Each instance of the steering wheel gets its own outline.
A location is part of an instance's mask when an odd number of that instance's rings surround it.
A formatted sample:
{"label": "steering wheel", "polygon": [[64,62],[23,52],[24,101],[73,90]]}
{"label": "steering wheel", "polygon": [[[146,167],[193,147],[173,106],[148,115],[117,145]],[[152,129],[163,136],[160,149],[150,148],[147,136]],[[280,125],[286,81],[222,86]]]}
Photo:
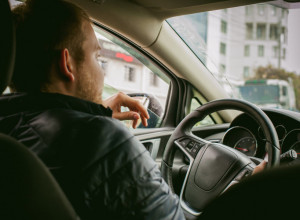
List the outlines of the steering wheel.
{"label": "steering wheel", "polygon": [[234,99],[222,99],[207,103],[199,107],[184,118],[172,134],[166,146],[163,157],[161,169],[162,175],[165,180],[168,184],[173,192],[172,169],[175,152],[178,148],[189,158],[190,164],[180,194],[180,203],[183,210],[193,216],[199,216],[208,203],[222,193],[231,185],[237,183],[245,177],[251,174],[256,165],[245,155],[238,151],[230,147],[217,143],[210,142],[193,135],[191,131],[193,126],[198,122],[202,120],[208,115],[214,112],[227,109],[238,110],[246,113],[255,119],[261,127],[266,137],[266,147],[268,154],[268,168],[279,164],[280,156],[280,150],[278,137],[275,129],[272,123],[265,113],[258,107],[246,101]]}

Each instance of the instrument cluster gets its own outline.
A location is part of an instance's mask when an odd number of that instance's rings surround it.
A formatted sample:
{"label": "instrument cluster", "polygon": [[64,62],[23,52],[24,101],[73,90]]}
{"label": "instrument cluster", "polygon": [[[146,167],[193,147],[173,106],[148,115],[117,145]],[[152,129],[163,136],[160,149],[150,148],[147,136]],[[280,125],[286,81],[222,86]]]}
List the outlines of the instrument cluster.
{"label": "instrument cluster", "polygon": [[[243,113],[234,119],[226,133],[223,135],[222,143],[228,146],[232,147],[248,156],[261,158],[262,159],[264,158],[267,152],[265,148],[266,139],[264,134],[262,130],[256,121],[248,115]],[[300,113],[291,113],[287,111],[282,110],[265,110],[265,112],[271,120],[276,130],[278,137],[281,149],[281,153],[285,152],[292,149],[296,151],[299,156],[300,154]],[[300,162],[300,155],[298,160],[296,160]]]}

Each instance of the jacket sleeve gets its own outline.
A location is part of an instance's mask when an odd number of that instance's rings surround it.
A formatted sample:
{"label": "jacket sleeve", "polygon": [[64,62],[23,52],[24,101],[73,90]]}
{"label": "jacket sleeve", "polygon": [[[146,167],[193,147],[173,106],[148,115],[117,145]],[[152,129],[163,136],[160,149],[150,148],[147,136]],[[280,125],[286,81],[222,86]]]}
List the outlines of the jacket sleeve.
{"label": "jacket sleeve", "polygon": [[178,197],[172,192],[162,177],[160,172],[156,164],[144,146],[131,135],[120,143],[109,146],[111,150],[104,156],[98,158],[97,163],[93,164],[89,169],[88,182],[85,192],[85,200],[88,207],[95,215],[105,217],[104,219],[147,219],[156,220],[185,219],[180,206]]}

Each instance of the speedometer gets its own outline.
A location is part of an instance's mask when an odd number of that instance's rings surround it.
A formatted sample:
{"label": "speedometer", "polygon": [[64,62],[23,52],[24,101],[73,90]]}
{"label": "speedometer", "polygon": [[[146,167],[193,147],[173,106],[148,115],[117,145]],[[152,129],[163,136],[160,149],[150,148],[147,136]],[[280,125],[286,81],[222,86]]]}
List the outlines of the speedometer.
{"label": "speedometer", "polygon": [[244,137],[238,141],[234,147],[237,150],[248,156],[255,156],[257,149],[257,144],[255,139],[251,137]]}

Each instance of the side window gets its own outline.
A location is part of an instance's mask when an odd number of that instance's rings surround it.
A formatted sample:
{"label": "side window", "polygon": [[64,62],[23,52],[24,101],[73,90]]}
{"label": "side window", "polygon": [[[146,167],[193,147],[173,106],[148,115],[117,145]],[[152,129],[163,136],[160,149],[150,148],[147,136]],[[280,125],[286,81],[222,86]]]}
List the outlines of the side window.
{"label": "side window", "polygon": [[[208,101],[194,88],[190,88],[189,93],[189,97],[187,103],[186,115],[193,111]],[[212,113],[212,114],[207,116],[201,121],[195,124],[194,127],[201,127],[209,125],[218,124],[222,124],[223,122],[219,115],[216,113]]]}
{"label": "side window", "polygon": [[[210,115],[207,116],[201,121],[195,124],[194,127],[200,127],[208,125],[212,125],[215,124]],[[191,112],[193,111],[200,106],[201,106],[201,104],[199,100],[197,99],[199,98],[193,97],[191,100]]]}
{"label": "side window", "polygon": [[[147,107],[150,118],[148,121],[148,128],[160,127],[164,114],[167,101],[167,97],[170,84],[170,80],[153,62],[131,46],[106,31],[101,29],[97,26],[94,26],[95,33],[101,47],[101,57],[99,63],[105,72],[103,96],[103,100],[120,91],[138,99]],[[130,128],[132,123],[128,121],[124,121],[125,125]],[[144,128],[141,122],[138,128]]]}

